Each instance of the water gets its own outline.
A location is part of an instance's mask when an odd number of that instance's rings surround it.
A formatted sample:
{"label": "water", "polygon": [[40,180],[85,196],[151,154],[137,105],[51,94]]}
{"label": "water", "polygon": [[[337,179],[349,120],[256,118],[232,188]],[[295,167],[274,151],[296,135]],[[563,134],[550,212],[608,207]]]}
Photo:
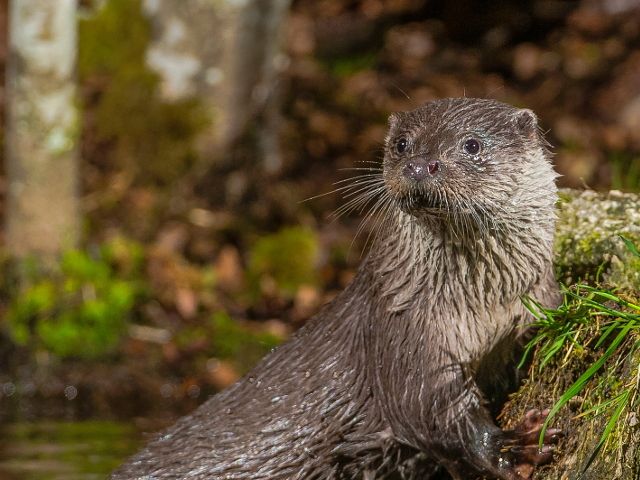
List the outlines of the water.
{"label": "water", "polygon": [[139,448],[144,440],[142,434],[132,423],[105,421],[41,421],[32,423],[14,423],[0,426],[0,480],[84,480],[103,479],[126,458]]}

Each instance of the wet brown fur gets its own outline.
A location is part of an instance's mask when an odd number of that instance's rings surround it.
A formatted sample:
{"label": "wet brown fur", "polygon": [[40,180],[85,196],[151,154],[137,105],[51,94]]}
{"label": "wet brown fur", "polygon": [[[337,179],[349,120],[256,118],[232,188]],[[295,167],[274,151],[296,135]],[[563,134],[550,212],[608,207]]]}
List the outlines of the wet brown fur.
{"label": "wet brown fur", "polygon": [[[551,252],[555,218],[555,174],[533,113],[490,100],[449,99],[430,102],[414,111],[391,115],[382,172],[366,174],[355,185],[362,190],[361,202],[370,201],[385,220],[377,226],[371,248],[350,285],[286,343],[263,359],[250,374],[182,419],[114,473],[112,479],[318,479],[429,478],[440,464],[455,478],[470,478],[482,474],[507,479],[516,478],[509,456],[500,451],[504,435],[487,413],[485,393],[501,382],[518,340],[531,320],[520,299],[526,293],[551,306],[559,299],[552,271]],[[402,170],[411,158],[438,159],[439,172],[422,182],[408,181]],[[468,137],[481,139],[483,148],[478,156],[467,155],[461,146]],[[400,137],[408,139],[409,149],[400,155],[394,146]]]}

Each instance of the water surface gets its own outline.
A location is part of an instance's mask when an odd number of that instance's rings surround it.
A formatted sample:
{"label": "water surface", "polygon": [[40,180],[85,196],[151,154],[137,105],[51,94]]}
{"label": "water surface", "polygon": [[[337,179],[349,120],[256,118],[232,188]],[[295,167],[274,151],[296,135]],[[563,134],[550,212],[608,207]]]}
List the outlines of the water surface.
{"label": "water surface", "polygon": [[103,479],[126,458],[142,445],[143,437],[133,423],[106,421],[39,421],[31,423],[13,423],[0,426],[0,480],[84,480]]}

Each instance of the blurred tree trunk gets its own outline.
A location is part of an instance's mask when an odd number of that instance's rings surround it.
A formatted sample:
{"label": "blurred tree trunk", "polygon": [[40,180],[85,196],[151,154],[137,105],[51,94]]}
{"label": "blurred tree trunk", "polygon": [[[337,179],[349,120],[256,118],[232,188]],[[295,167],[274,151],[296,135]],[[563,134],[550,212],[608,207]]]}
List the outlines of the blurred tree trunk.
{"label": "blurred tree trunk", "polygon": [[144,0],[143,7],[153,26],[153,40],[148,52],[148,65],[161,76],[163,96],[169,100],[183,99],[195,95],[206,104],[212,120],[211,128],[201,139],[200,151],[204,160],[199,169],[201,174],[208,170],[212,164],[232,166],[236,163],[233,150],[249,129],[253,134],[253,166],[268,171],[277,171],[280,165],[277,123],[279,105],[276,85],[279,71],[285,66],[286,60],[280,52],[280,40],[282,28],[291,0],[204,1],[200,0]]}
{"label": "blurred tree trunk", "polygon": [[264,168],[268,171],[278,171],[280,164],[279,154],[277,150],[277,117],[279,106],[276,84],[277,73],[286,61],[280,51],[280,34],[284,18],[291,0],[252,0],[245,6],[237,20],[237,25],[233,32],[232,41],[227,53],[226,62],[230,77],[223,87],[223,110],[226,121],[221,131],[221,144],[231,145],[243,137],[247,129],[258,113],[262,113],[262,121],[258,126],[258,139]]}
{"label": "blurred tree trunk", "polygon": [[6,75],[7,91],[6,167],[8,182],[7,215],[7,246],[11,255],[20,258],[36,255],[46,261],[52,261],[63,249],[75,246],[79,231],[77,138],[78,134],[75,78],[76,48],[76,0],[11,0],[9,12],[9,57]]}

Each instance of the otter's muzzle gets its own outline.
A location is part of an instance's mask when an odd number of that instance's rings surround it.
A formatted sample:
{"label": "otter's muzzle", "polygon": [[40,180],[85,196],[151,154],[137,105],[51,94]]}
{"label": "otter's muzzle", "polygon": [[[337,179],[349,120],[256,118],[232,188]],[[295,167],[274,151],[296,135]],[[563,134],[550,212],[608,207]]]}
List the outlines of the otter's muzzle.
{"label": "otter's muzzle", "polygon": [[407,163],[403,169],[403,175],[407,178],[417,182],[421,181],[428,177],[435,175],[440,170],[440,163],[436,160],[412,159]]}

